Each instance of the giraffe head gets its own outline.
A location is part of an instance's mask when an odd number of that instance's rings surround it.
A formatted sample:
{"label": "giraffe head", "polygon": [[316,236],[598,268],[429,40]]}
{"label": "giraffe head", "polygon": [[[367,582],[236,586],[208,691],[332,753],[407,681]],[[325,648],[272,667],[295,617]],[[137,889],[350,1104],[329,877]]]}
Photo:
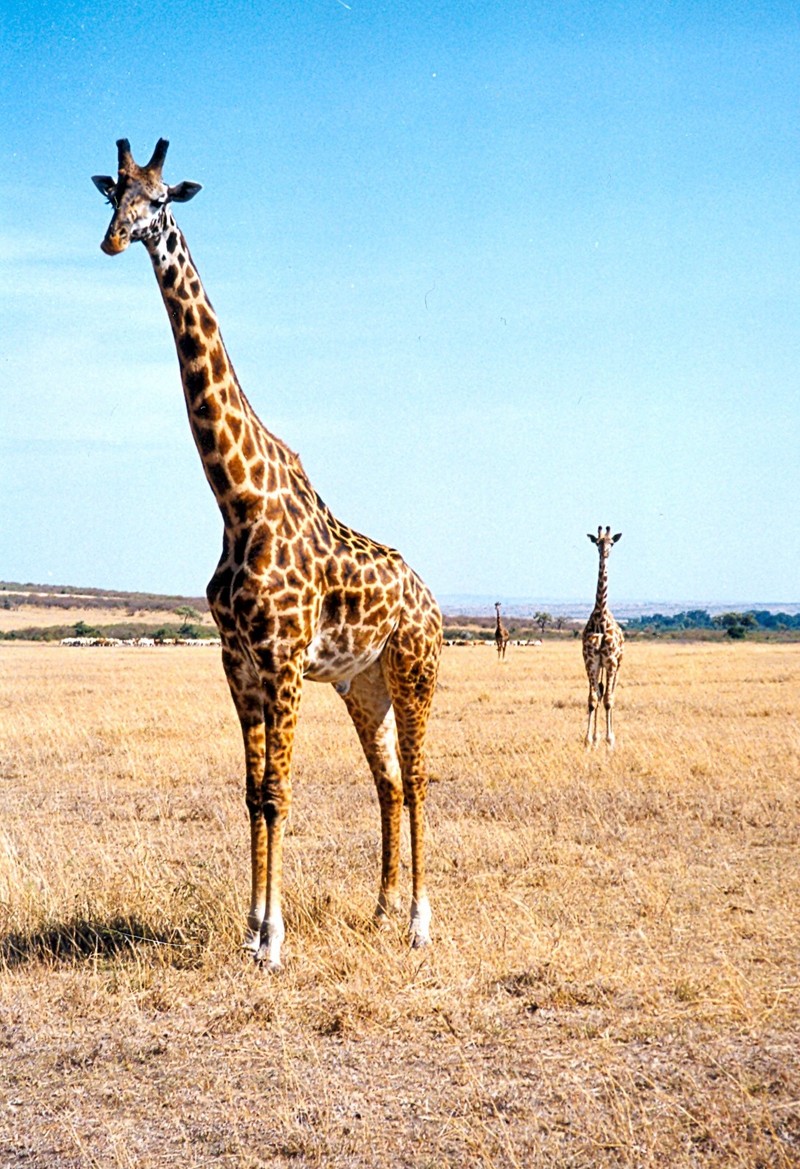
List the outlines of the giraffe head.
{"label": "giraffe head", "polygon": [[140,168],[131,156],[129,140],[118,139],[118,179],[105,175],[91,176],[94,184],[113,206],[115,212],[100,247],[106,254],[115,255],[125,250],[131,242],[160,234],[163,224],[164,210],[169,202],[187,202],[201,189],[200,183],[184,182],[172,187],[166,185],[162,178],[162,170],[169,142],[162,138],[158,142],[148,163]]}
{"label": "giraffe head", "polygon": [[589,539],[597,546],[601,557],[605,559],[609,554],[611,547],[620,539],[622,534],[618,533],[612,536],[610,527],[607,526],[604,534],[602,526],[598,526],[597,536],[587,533]]}

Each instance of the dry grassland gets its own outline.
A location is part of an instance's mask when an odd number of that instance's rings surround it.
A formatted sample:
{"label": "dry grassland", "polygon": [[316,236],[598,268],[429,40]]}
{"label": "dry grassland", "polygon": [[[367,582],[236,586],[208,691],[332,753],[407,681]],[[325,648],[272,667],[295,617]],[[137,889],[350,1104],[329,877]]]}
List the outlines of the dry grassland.
{"label": "dry grassland", "polygon": [[423,953],[406,950],[403,922],[386,934],[370,928],[380,861],[375,793],[341,703],[330,687],[307,687],[296,754],[295,799],[286,856],[287,966],[279,976],[261,975],[237,949],[243,934],[249,866],[239,734],[216,652],[0,646],[0,1163],[3,1167],[337,1167],[787,1166],[800,1164],[800,788],[800,646],[630,644],[619,684],[616,754],[583,750],[585,688],[579,643],[512,650],[502,666],[491,648],[446,649],[431,734],[430,869],[435,945]]}

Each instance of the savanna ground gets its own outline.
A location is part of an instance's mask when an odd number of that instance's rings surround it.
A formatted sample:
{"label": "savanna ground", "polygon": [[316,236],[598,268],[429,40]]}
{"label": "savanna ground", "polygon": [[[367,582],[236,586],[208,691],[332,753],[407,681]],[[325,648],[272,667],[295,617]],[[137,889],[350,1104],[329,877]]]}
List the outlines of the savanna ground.
{"label": "savanna ground", "polygon": [[429,847],[435,945],[419,953],[405,948],[405,921],[384,934],[370,928],[380,860],[375,793],[342,705],[330,687],[307,687],[296,752],[295,800],[286,852],[286,966],[279,976],[261,974],[240,951],[250,873],[239,734],[216,651],[0,646],[0,1162],[3,1167],[320,1166],[360,1167],[785,1166],[800,1164],[800,794],[800,646],[630,644],[620,680],[616,753],[583,750],[585,691],[579,642],[512,650],[502,666],[491,647],[446,649],[430,738]]}

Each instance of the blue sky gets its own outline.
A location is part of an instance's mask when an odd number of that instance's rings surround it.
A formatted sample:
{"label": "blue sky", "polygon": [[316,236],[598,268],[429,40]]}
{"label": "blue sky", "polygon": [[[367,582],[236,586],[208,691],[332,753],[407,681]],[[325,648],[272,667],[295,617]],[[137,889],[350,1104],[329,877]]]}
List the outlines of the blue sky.
{"label": "blue sky", "polygon": [[625,534],[611,565],[611,600],[788,601],[800,599],[798,412],[800,16],[785,2],[451,3],[314,0],[266,3],[42,3],[7,5],[2,16],[0,170],[0,579],[201,594],[221,548],[220,520],[189,433],[170,331],[144,248],[110,259],[98,249],[110,215],[89,176],[116,171],[116,137],[129,137],[135,157],[147,159],[159,135],[171,139],[165,177],[200,181],[205,189],[178,214],[246,392],[266,425],[298,450],[317,490],[341,519],[400,550],[437,592],[572,600],[593,595],[597,556],[584,534],[607,522]]}

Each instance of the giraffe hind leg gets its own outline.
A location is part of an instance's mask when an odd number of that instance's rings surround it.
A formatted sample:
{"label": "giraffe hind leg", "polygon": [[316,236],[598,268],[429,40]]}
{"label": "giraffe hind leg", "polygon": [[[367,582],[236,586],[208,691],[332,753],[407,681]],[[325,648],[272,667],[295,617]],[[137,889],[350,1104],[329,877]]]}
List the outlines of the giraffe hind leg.
{"label": "giraffe hind leg", "polygon": [[381,813],[382,858],[380,886],[375,914],[376,924],[385,924],[388,915],[400,910],[399,877],[399,844],[403,793],[394,712],[379,660],[353,679],[343,697],[356,730],[375,783]]}
{"label": "giraffe hind leg", "polygon": [[384,666],[395,713],[401,764],[404,801],[408,807],[412,858],[412,894],[409,930],[412,946],[416,948],[430,944],[431,911],[426,887],[424,806],[427,792],[428,777],[424,759],[425,736],[437,680],[439,649],[439,641],[426,642],[421,631],[411,630],[409,637],[390,640],[385,651]]}

